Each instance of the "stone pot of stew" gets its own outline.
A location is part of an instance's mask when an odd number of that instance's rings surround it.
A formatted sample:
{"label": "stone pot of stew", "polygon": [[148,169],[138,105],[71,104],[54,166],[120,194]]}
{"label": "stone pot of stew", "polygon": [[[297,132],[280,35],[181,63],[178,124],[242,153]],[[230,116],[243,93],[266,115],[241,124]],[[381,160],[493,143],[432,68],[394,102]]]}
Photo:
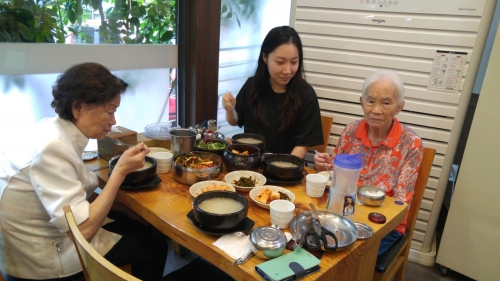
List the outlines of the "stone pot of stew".
{"label": "stone pot of stew", "polygon": [[263,171],[265,176],[277,180],[292,180],[297,179],[303,175],[304,167],[304,161],[302,158],[289,154],[277,154],[265,153],[262,155]]}

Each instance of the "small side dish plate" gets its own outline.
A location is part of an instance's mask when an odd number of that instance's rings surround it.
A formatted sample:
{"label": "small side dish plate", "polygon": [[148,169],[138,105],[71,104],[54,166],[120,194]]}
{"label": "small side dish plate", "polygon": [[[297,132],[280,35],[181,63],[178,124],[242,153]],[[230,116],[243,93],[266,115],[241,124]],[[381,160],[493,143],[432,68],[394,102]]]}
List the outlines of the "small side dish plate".
{"label": "small side dish plate", "polygon": [[82,159],[83,161],[87,161],[95,159],[98,157],[98,153],[95,151],[84,151],[82,154]]}
{"label": "small side dish plate", "polygon": [[374,233],[373,229],[368,225],[363,223],[358,222],[354,222],[355,225],[358,231],[357,239],[363,240],[372,237]]}
{"label": "small side dish plate", "polygon": [[[226,174],[224,180],[228,183],[234,186],[234,187],[237,191],[248,192],[256,186],[261,186],[265,184],[266,182],[266,177],[259,173],[253,171],[243,170],[237,170]],[[256,182],[255,186],[251,187],[245,187],[232,184],[233,181],[237,181],[242,177],[251,177],[256,180]]]}
{"label": "small side dish plate", "polygon": [[259,206],[266,209],[270,209],[270,204],[265,204],[260,202],[255,198],[260,195],[261,191],[267,188],[268,189],[274,192],[281,192],[286,193],[291,200],[289,201],[294,202],[295,198],[295,197],[294,193],[282,187],[276,186],[267,185],[263,186],[259,186],[252,189],[249,193],[250,198]]}
{"label": "small side dish plate", "polygon": [[327,171],[322,171],[318,173],[318,174],[326,177],[327,179],[327,183],[326,188],[329,189],[331,185],[331,172]]}
{"label": "small side dish plate", "polygon": [[[203,193],[201,189],[214,185],[214,187],[212,190],[217,190],[218,187],[222,188],[219,190],[226,190],[230,191],[235,192],[235,188],[230,184],[225,182],[219,181],[203,181],[194,184],[190,187],[189,191],[190,193],[193,197],[197,197],[199,194]],[[210,191],[212,191],[211,190],[207,190]]]}

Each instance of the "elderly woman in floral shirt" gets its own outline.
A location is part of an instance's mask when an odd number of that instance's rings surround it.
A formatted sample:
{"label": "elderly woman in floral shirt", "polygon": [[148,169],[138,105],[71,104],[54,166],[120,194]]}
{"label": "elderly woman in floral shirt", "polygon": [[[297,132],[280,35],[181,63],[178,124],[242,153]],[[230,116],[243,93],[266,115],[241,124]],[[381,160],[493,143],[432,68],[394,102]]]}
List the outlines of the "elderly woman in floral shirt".
{"label": "elderly woman in floral shirt", "polygon": [[[367,184],[377,186],[384,190],[387,196],[393,197],[410,204],[422,157],[423,148],[421,138],[410,128],[400,123],[395,117],[404,108],[404,87],[401,79],[396,72],[389,70],[377,70],[369,75],[365,80],[360,101],[364,114],[364,119],[349,123],[343,131],[335,148],[334,153],[331,157],[326,153],[320,153],[314,157],[316,170],[324,170],[324,162],[331,170],[333,157],[338,154],[363,154],[362,158],[363,164],[359,177],[358,186]],[[405,234],[405,227],[407,218],[381,241],[379,256],[383,253],[396,241]]]}

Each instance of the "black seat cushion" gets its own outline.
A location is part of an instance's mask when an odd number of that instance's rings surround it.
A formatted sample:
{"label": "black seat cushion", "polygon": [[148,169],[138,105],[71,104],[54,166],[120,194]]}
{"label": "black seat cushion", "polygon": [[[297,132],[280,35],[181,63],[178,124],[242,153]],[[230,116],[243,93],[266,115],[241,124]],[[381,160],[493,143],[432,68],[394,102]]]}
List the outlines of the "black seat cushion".
{"label": "black seat cushion", "polygon": [[390,264],[394,259],[409,237],[409,232],[407,229],[405,232],[405,236],[402,237],[397,241],[385,252],[377,258],[375,270],[378,272],[385,272]]}
{"label": "black seat cushion", "polygon": [[227,281],[233,281],[234,279],[224,272],[204,259],[200,257],[198,257],[186,265],[168,274],[161,279],[161,281],[183,281],[198,280],[202,280]]}

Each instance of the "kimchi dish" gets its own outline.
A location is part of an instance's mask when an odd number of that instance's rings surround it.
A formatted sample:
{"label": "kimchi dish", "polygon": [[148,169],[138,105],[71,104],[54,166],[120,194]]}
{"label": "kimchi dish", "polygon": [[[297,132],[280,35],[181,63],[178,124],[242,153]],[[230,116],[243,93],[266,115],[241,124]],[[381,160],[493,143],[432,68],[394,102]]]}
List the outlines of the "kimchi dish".
{"label": "kimchi dish", "polygon": [[204,158],[194,154],[184,154],[178,156],[175,161],[175,164],[182,167],[193,169],[204,169],[213,167],[217,166],[217,163],[212,160],[208,158]]}

